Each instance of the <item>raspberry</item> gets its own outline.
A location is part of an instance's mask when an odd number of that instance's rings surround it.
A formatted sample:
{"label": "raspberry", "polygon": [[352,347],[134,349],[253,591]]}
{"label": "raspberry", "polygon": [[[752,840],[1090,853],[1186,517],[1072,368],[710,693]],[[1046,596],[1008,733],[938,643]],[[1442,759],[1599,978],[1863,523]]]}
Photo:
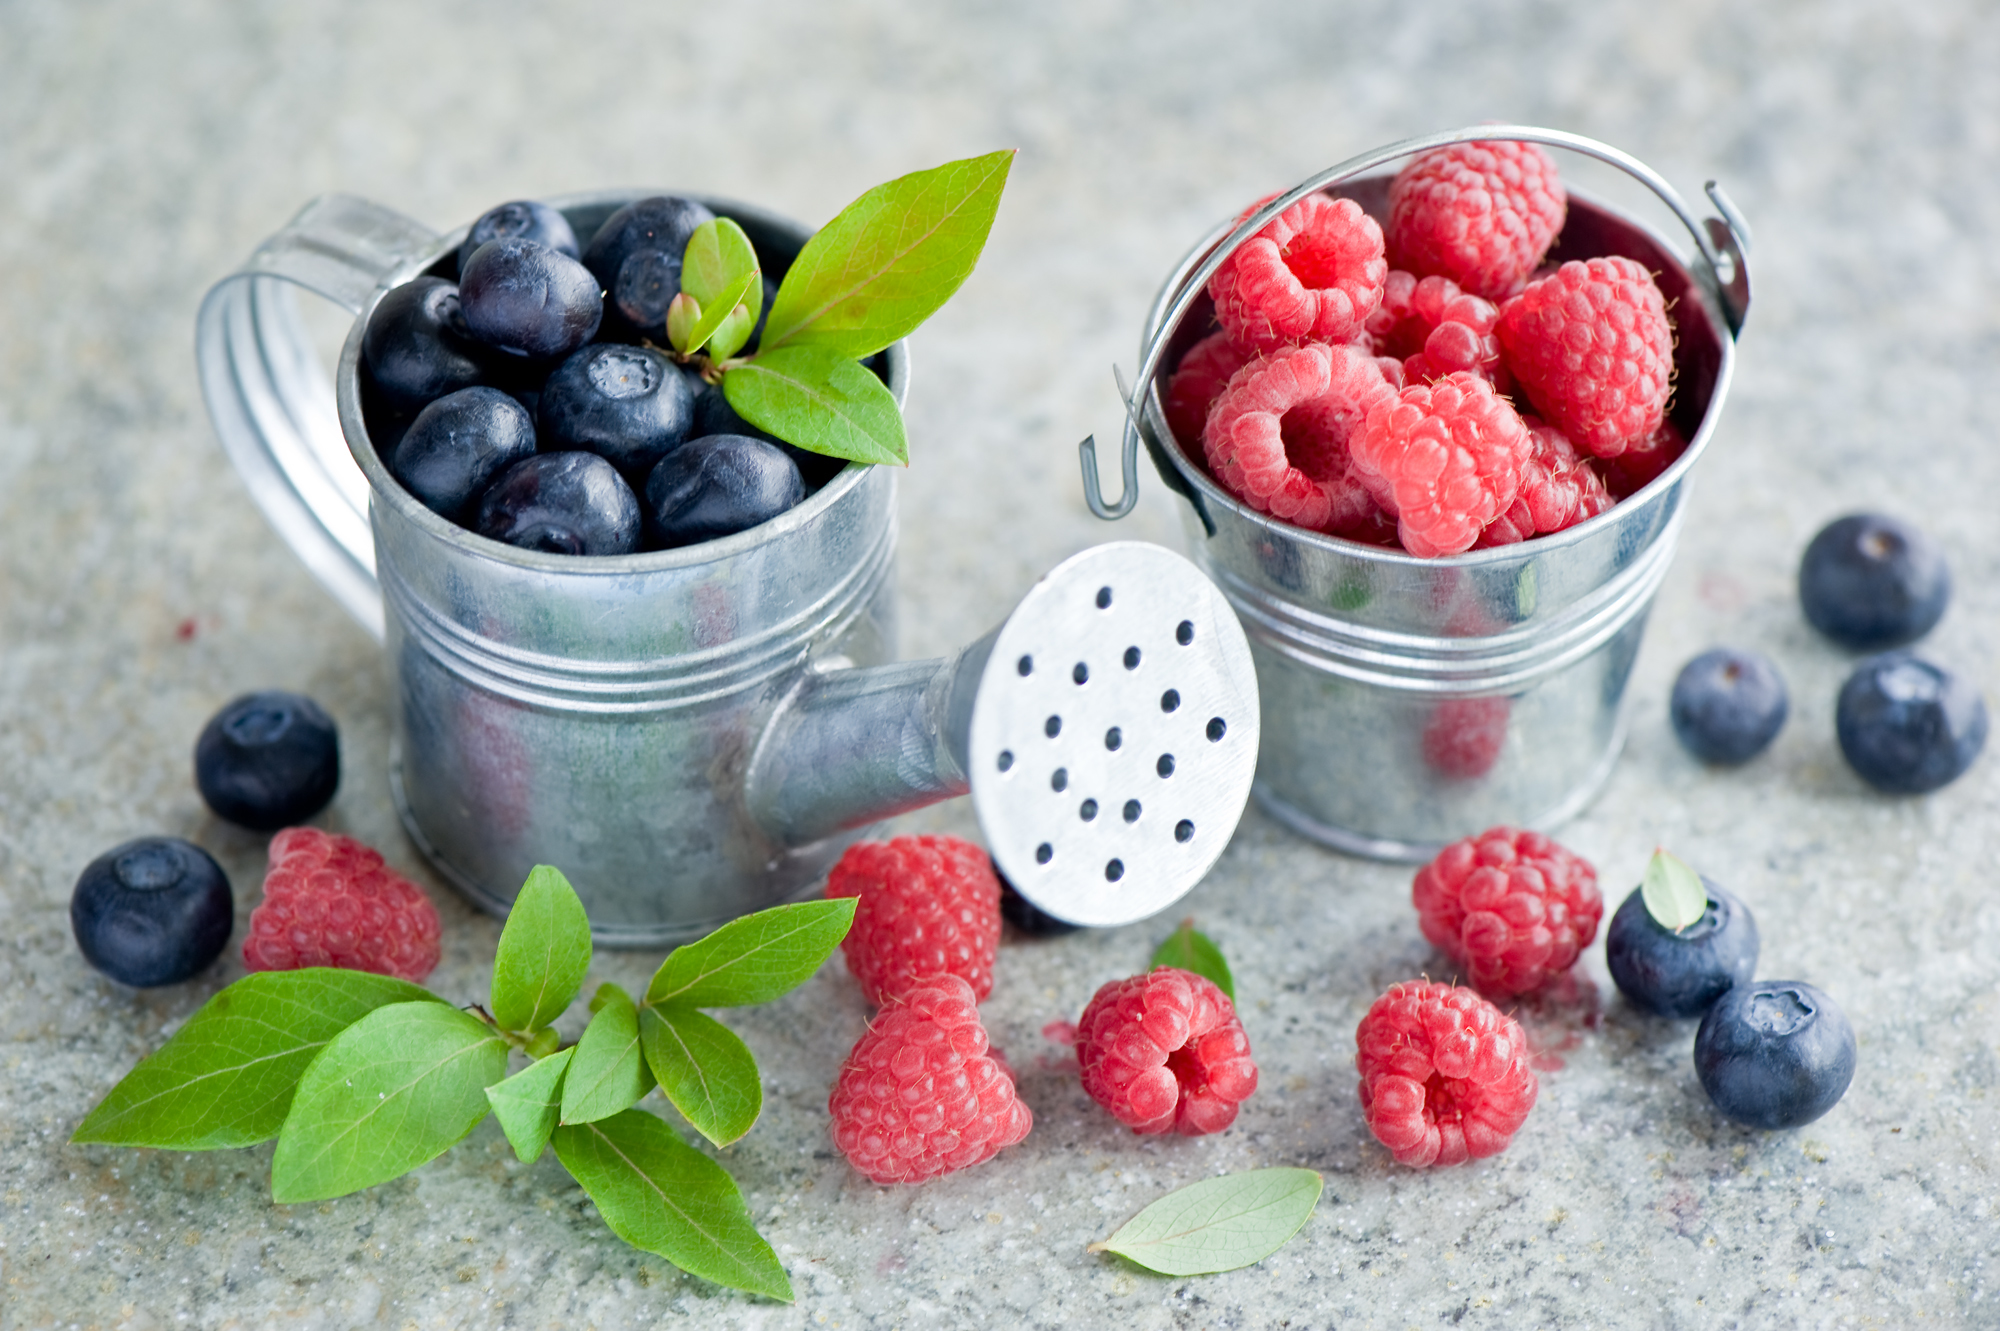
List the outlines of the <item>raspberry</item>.
{"label": "raspberry", "polygon": [[829,1101],[834,1142],[851,1163],[878,1184],[917,1183],[982,1162],[1026,1137],[1034,1121],[1029,1107],[1017,1096],[1011,1072],[990,1051],[971,986],[957,976],[939,974],[890,999],[845,1059]]}
{"label": "raspberry", "polygon": [[1387,242],[1396,266],[1421,276],[1442,275],[1478,297],[1498,301],[1518,291],[1537,267],[1566,219],[1566,197],[1553,160],[1538,145],[1493,141],[1454,145],[1423,154],[1400,172],[1390,184]]}
{"label": "raspberry", "polygon": [[1393,270],[1386,280],[1382,304],[1368,321],[1367,329],[1377,354],[1401,359],[1404,383],[1421,383],[1460,370],[1475,372],[1504,392],[1510,386],[1494,331],[1499,307],[1463,291],[1448,278],[1436,275],[1420,278],[1402,270]]}
{"label": "raspberry", "polygon": [[969,983],[976,1001],[985,999],[992,991],[994,963],[1001,931],[1000,886],[988,855],[977,846],[954,836],[900,836],[888,842],[861,842],[849,848],[830,873],[826,897],[859,897],[854,923],[842,945],[848,965],[870,1003],[879,1005],[918,982],[949,973]]}
{"label": "raspberry", "polygon": [[1598,474],[1580,458],[1573,444],[1560,431],[1532,416],[1522,417],[1531,439],[1531,453],[1523,467],[1521,488],[1512,506],[1484,530],[1474,548],[1484,548],[1520,542],[1536,535],[1553,533],[1607,511],[1614,502]]}
{"label": "raspberry", "polygon": [[1508,697],[1447,698],[1434,705],[1422,733],[1421,748],[1426,764],[1440,776],[1458,780],[1473,780],[1487,775],[1503,751],[1511,710]]}
{"label": "raspberry", "polygon": [[1221,394],[1228,381],[1251,358],[1235,347],[1225,334],[1217,332],[1197,343],[1184,354],[1168,384],[1164,400],[1164,410],[1169,427],[1180,442],[1191,449],[1199,447],[1204,424],[1212,404]]}
{"label": "raspberry", "polygon": [[1387,271],[1381,227],[1353,201],[1314,193],[1294,204],[1228,257],[1209,282],[1217,320],[1230,339],[1246,352],[1269,352],[1281,346],[1310,340],[1338,344],[1357,337],[1379,302]]}
{"label": "raspberry", "polygon": [[1078,1022],[1076,1048],[1084,1090],[1137,1133],[1162,1133],[1173,1129],[1188,1137],[1219,1131],[1235,1121],[1240,1103],[1256,1091],[1258,1071],[1232,1003],[1211,981],[1187,971],[1162,966],[1146,974],[1104,984],[1091,999]]}
{"label": "raspberry", "polygon": [[1509,368],[1540,413],[1575,443],[1598,457],[1615,457],[1654,433],[1662,422],[1673,375],[1673,335],[1660,290],[1644,266],[1629,258],[1613,256],[1563,263],[1553,274],[1535,281],[1501,308],[1497,331]]}
{"label": "raspberry", "polygon": [[1374,504],[1352,472],[1348,444],[1371,409],[1392,399],[1392,392],[1374,358],[1355,346],[1313,343],[1276,349],[1239,369],[1211,408],[1203,433],[1204,450],[1212,472],[1235,494],[1253,508],[1309,529],[1358,529],[1366,527]]}
{"label": "raspberry", "polygon": [[1663,419],[1659,427],[1644,440],[1631,444],[1615,457],[1596,459],[1595,468],[1603,478],[1608,493],[1617,501],[1630,497],[1659,476],[1685,451],[1688,443],[1671,421]]}
{"label": "raspberry", "polygon": [[1429,385],[1411,385],[1371,407],[1365,422],[1349,441],[1353,470],[1384,510],[1397,515],[1400,540],[1407,551],[1423,558],[1457,554],[1471,548],[1484,528],[1514,502],[1530,447],[1527,431],[1512,406],[1478,375],[1456,371]]}
{"label": "raspberry", "polygon": [[1359,1093],[1369,1128],[1399,1163],[1417,1168],[1454,1164],[1499,1153],[1507,1147],[1535,1102],[1539,1084],[1528,1062],[1527,1040],[1519,1024],[1470,990],[1456,986],[1420,981],[1394,984],[1372,1006],[1357,1028]]}
{"label": "raspberry", "polygon": [[379,853],[355,839],[308,826],[281,830],[271,839],[263,900],[252,912],[242,954],[248,970],[265,971],[330,966],[395,976],[413,982],[422,980],[440,960],[440,923],[434,906],[417,886],[388,868]]}
{"label": "raspberry", "polygon": [[1412,893],[1424,937],[1466,971],[1478,991],[1498,1000],[1532,992],[1573,966],[1581,950],[1594,939],[1603,908],[1593,865],[1540,833],[1501,826],[1452,844],[1416,873]]}

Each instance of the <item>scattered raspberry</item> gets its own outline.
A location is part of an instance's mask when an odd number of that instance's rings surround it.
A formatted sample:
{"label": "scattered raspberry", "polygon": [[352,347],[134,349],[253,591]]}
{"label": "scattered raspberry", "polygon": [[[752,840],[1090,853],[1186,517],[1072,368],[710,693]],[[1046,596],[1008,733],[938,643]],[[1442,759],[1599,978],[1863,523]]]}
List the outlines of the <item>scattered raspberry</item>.
{"label": "scattered raspberry", "polygon": [[1595,467],[1602,477],[1608,492],[1616,502],[1631,496],[1662,474],[1686,449],[1687,441],[1670,420],[1663,419],[1658,429],[1645,439],[1630,445],[1616,457],[1595,459]]}
{"label": "scattered raspberry", "polygon": [[1544,835],[1515,828],[1496,827],[1448,846],[1416,874],[1412,895],[1425,938],[1466,970],[1473,985],[1491,998],[1504,999],[1535,991],[1573,965],[1581,950],[1593,940],[1604,909],[1593,866]]}
{"label": "scattered raspberry", "polygon": [[1529,1064],[1527,1040],[1519,1024],[1467,988],[1421,981],[1393,985],[1374,1003],[1357,1028],[1359,1093],[1369,1128],[1400,1164],[1419,1168],[1455,1164],[1496,1154],[1505,1149],[1534,1104],[1539,1084]]}
{"label": "scattered raspberry", "polygon": [[1374,506],[1356,477],[1351,476],[1350,439],[1372,408],[1392,400],[1393,394],[1374,358],[1355,346],[1311,343],[1295,347],[1282,347],[1243,366],[1215,401],[1203,432],[1204,451],[1213,474],[1249,506],[1305,528],[1364,527]]}
{"label": "scattered raspberry", "polygon": [[1645,267],[1633,259],[1616,256],[1566,262],[1551,275],[1536,281],[1502,307],[1497,332],[1511,371],[1541,414],[1579,446],[1600,457],[1615,457],[1650,436],[1661,424],[1673,373],[1673,336],[1660,290]]}
{"label": "scattered raspberry", "polygon": [[351,838],[307,826],[280,830],[271,840],[263,900],[252,912],[242,954],[248,970],[265,971],[330,966],[390,975],[414,982],[422,980],[440,960],[440,925],[436,910],[422,890],[388,868],[378,852]]}
{"label": "scattered raspberry", "polygon": [[1514,502],[1530,447],[1527,431],[1512,406],[1478,375],[1456,371],[1429,385],[1411,385],[1374,406],[1349,443],[1353,470],[1384,510],[1396,515],[1402,547],[1421,558],[1451,555],[1470,549],[1484,528]]}
{"label": "scattered raspberry", "polygon": [[956,975],[938,975],[908,988],[900,997],[891,997],[844,1062],[829,1101],[834,1142],[854,1167],[879,1184],[920,1182],[991,1159],[995,1153],[1024,1139],[1033,1124],[1032,1112],[1017,1095],[1012,1075],[989,1052],[988,1038],[979,1019],[973,987]]}
{"label": "scattered raspberry", "polygon": [[854,923],[842,945],[848,966],[871,1004],[881,1004],[918,981],[948,973],[968,982],[977,1001],[990,995],[1001,928],[999,883],[987,854],[976,845],[951,836],[901,836],[887,842],[861,842],[850,847],[830,873],[826,897],[859,897]]}
{"label": "scattered raspberry", "polygon": [[1536,535],[1553,533],[1608,511],[1614,502],[1601,477],[1583,460],[1565,435],[1533,416],[1523,416],[1532,444],[1530,455],[1523,467],[1521,488],[1511,507],[1484,530],[1474,548],[1484,548],[1520,542]]}
{"label": "scattered raspberry", "polygon": [[1565,221],[1566,197],[1553,160],[1540,146],[1517,142],[1483,141],[1445,147],[1423,154],[1400,172],[1390,184],[1387,241],[1395,266],[1421,276],[1442,275],[1478,297],[1497,302],[1519,291],[1536,269]]}
{"label": "scattered raspberry", "polygon": [[1423,383],[1455,371],[1473,371],[1504,393],[1512,383],[1506,373],[1494,329],[1498,316],[1498,306],[1464,291],[1448,278],[1436,275],[1420,278],[1399,268],[1387,276],[1382,304],[1365,325],[1377,354],[1402,360],[1402,383]]}
{"label": "scattered raspberry", "polygon": [[1213,403],[1221,394],[1230,377],[1251,358],[1235,347],[1226,334],[1217,332],[1197,343],[1184,354],[1168,384],[1164,400],[1165,417],[1176,438],[1190,450],[1199,447],[1206,418]]}
{"label": "scattered raspberry", "polygon": [[1146,974],[1104,984],[1089,1002],[1078,1022],[1076,1049],[1084,1090],[1137,1133],[1176,1131],[1189,1137],[1223,1130],[1235,1120],[1239,1104],[1256,1090],[1258,1073],[1245,1034],[1231,1002],[1210,980],[1178,968],[1160,967]]}
{"label": "scattered raspberry", "polygon": [[1388,269],[1381,227],[1353,201],[1314,193],[1294,204],[1229,256],[1209,282],[1217,320],[1230,339],[1246,352],[1269,352],[1281,346],[1311,340],[1339,344],[1355,338],[1377,306]]}
{"label": "scattered raspberry", "polygon": [[1444,699],[1434,705],[1421,736],[1422,753],[1427,765],[1440,776],[1458,780],[1473,780],[1484,776],[1491,770],[1503,751],[1511,709],[1510,701],[1503,696]]}

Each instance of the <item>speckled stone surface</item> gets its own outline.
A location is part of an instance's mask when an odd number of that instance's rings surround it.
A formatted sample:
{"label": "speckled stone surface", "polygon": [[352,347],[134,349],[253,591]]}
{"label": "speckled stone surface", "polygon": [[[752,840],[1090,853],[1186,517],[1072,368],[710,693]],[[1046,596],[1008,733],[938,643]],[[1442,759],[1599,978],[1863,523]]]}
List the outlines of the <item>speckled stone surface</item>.
{"label": "speckled stone surface", "polygon": [[[2000,469],[1991,406],[2000,375],[2000,14],[1978,0],[1798,3],[1128,3],[683,5],[68,3],[14,0],[0,7],[0,891],[0,1327],[937,1327],[2000,1327],[2000,897],[2000,757],[1930,798],[1877,797],[1846,771],[1832,738],[1832,697],[1850,661],[1807,629],[1792,600],[1796,555],[1822,521],[1865,504],[1922,519],[1952,558],[1958,599],[1924,649],[2000,700]],[[552,1159],[521,1167],[492,1123],[411,1177],[324,1205],[273,1206],[267,1147],[194,1156],[65,1144],[84,1112],[241,966],[229,958],[195,983],[136,995],[90,972],[72,945],[65,907],[78,870],[103,847],[145,832],[191,835],[224,862],[246,916],[263,869],[262,840],[207,817],[188,777],[192,738],[214,707],[253,686],[312,692],[342,724],[348,775],[325,824],[366,838],[433,890],[448,930],[435,988],[461,1003],[482,995],[496,930],[427,872],[389,807],[384,675],[376,646],[326,599],[255,509],[214,441],[196,388],[190,334],[201,293],[313,194],[346,189],[446,228],[503,199],[614,184],[676,185],[753,200],[816,222],[878,179],[1003,145],[1022,150],[981,269],[916,340],[900,574],[907,654],[949,651],[997,622],[1043,567],[1110,536],[1182,540],[1160,484],[1119,529],[1094,523],[1079,501],[1074,442],[1118,425],[1110,363],[1130,365],[1144,306],[1192,239],[1245,202],[1379,142],[1483,118],[1549,124],[1622,145],[1690,194],[1718,176],[1756,225],[1756,300],[1733,394],[1636,669],[1630,746],[1603,796],[1563,833],[1620,896],[1665,842],[1751,902],[1764,929],[1763,976],[1809,978],[1843,1002],[1860,1036],[1860,1071],[1842,1104],[1802,1131],[1749,1132],[1710,1110],[1690,1068],[1691,1026],[1635,1016],[1590,953],[1566,994],[1521,1009],[1546,1063],[1540,1104],[1508,1154],[1436,1174],[1397,1169],[1366,1133],[1354,1095],[1353,1025],[1386,983],[1438,967],[1407,904],[1408,870],[1338,858],[1250,813],[1216,871],[1183,905],[1230,954],[1264,1083],[1232,1131],[1206,1140],[1136,1140],[1086,1100],[1044,1024],[1076,1015],[1099,982],[1137,970],[1171,920],[1003,949],[986,1018],[1038,1119],[1029,1141],[989,1165],[910,1192],[871,1187],[828,1148],[824,1096],[867,1013],[838,961],[785,1001],[728,1015],[767,1070],[765,1117],[724,1159],[798,1288],[792,1309],[721,1291],[619,1243]],[[1322,1170],[1326,1196],[1299,1238],[1257,1267],[1222,1276],[1167,1280],[1084,1250],[1149,1200],[1202,1175],[1277,1163]],[[1719,641],[1768,651],[1790,679],[1795,715],[1772,751],[1740,771],[1704,771],[1670,737],[1664,695],[1681,660]],[[601,954],[593,978],[640,984],[657,955]],[[904,819],[904,827],[974,831],[962,803]]]}

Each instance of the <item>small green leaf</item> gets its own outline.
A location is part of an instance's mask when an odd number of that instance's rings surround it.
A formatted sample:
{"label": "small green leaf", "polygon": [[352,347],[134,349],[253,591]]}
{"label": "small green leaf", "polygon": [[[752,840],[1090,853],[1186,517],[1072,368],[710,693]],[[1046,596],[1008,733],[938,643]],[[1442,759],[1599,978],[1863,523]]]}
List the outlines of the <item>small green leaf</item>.
{"label": "small green leaf", "polygon": [[522,1163],[531,1163],[539,1157],[558,1121],[564,1075],[573,1054],[573,1047],[532,1063],[528,1068],[486,1089],[486,1095],[506,1136]]}
{"label": "small green leaf", "polygon": [[490,1110],[484,1090],[506,1076],[507,1044],[495,1031],[468,1013],[434,1002],[408,1002],[378,1008],[337,1035],[306,1068],[280,1135],[272,1163],[273,1200],[283,1203],[320,1200],[344,1195],[398,1176],[430,1160],[466,1136]]}
{"label": "small green leaf", "polygon": [[761,1112],[762,1099],[760,1077],[754,1055],[732,1031],[694,1008],[677,1003],[641,1010],[641,1033],[647,1063],[667,1097],[696,1130],[719,1147],[732,1143],[748,1132]]}
{"label": "small green leaf", "polygon": [[717,1163],[685,1143],[664,1121],[646,1111],[628,1110],[598,1122],[557,1128],[551,1139],[559,1159],[590,1197],[608,1226],[626,1243],[664,1258],[687,1272],[722,1285],[792,1302],[791,1284],[771,1247],[756,1231],[737,1185]]}
{"label": "small green leaf", "polygon": [[1193,928],[1192,920],[1188,920],[1157,948],[1151,960],[1151,965],[1175,967],[1208,978],[1234,1003],[1233,978],[1225,958],[1213,941]]}
{"label": "small green leaf", "polygon": [[666,326],[670,345],[681,355],[691,355],[693,351],[691,341],[694,328],[700,317],[701,311],[700,303],[683,291],[673,297],[668,306],[666,316]]}
{"label": "small green leaf", "polygon": [[575,891],[563,874],[548,865],[535,866],[511,907],[497,947],[491,991],[491,1009],[501,1029],[532,1032],[547,1026],[563,1014],[579,990],[593,955],[587,915]]}
{"label": "small green leaf", "polygon": [[1661,849],[1656,849],[1642,880],[1642,898],[1648,914],[1663,928],[1677,932],[1699,921],[1708,908],[1708,894],[1698,874],[1683,861]]}
{"label": "small green leaf", "polygon": [[[741,350],[755,330],[756,316],[748,304],[739,303],[718,327],[707,343],[710,358],[717,361],[726,360]],[[761,278],[756,289],[761,292]]]}
{"label": "small green leaf", "polygon": [[988,236],[1015,153],[1005,150],[906,175],[865,192],[809,240],[786,274],[773,303],[763,345],[766,349],[811,342],[853,359],[865,358],[912,332],[956,291],[973,269]]}
{"label": "small green leaf", "polygon": [[637,1007],[618,985],[602,984],[593,1002],[598,1010],[575,1048],[563,1088],[561,1121],[566,1124],[595,1121],[626,1110],[654,1087],[655,1081],[642,1052]]}
{"label": "small green leaf", "polygon": [[[748,303],[753,319],[761,309],[762,295],[759,260],[750,238],[734,220],[723,216],[699,225],[691,235],[683,253],[681,290],[696,299],[704,309],[722,304],[725,309],[740,303]],[[745,295],[747,282],[753,294]]]}
{"label": "small green leaf", "polygon": [[310,968],[249,974],[217,993],[159,1050],[132,1069],[83,1120],[70,1140],[187,1151],[246,1146],[270,1139],[282,1128],[300,1076],[325,1045],[350,1025],[385,1004],[437,1000],[427,990],[391,977],[344,969]]}
{"label": "small green leaf", "polygon": [[874,464],[907,465],[908,454],[903,419],[891,392],[871,371],[836,351],[821,346],[793,346],[761,351],[750,361],[726,369],[722,383],[727,401],[744,419],[787,442],[827,456]]}
{"label": "small green leaf", "polygon": [[[741,321],[736,316],[745,309],[745,292],[751,291],[761,292],[761,281],[754,270],[744,274],[740,281],[711,300],[702,302],[699,316],[687,333],[687,354],[700,349],[727,323],[732,333]],[[712,348],[712,354],[718,357],[723,354]],[[750,320],[754,326],[754,314]]]}
{"label": "small green leaf", "polygon": [[810,977],[849,931],[858,899],[844,897],[778,906],[744,916],[669,954],[651,981],[645,998],[649,1005],[677,1004],[690,1007],[724,1007],[760,1004],[779,997]]}
{"label": "small green leaf", "polygon": [[1324,1179],[1312,1169],[1270,1168],[1211,1178],[1174,1191],[1143,1209],[1109,1238],[1089,1246],[1089,1252],[1111,1251],[1165,1275],[1182,1276],[1228,1271],[1256,1263],[1280,1248],[1304,1226],[1322,1192]]}

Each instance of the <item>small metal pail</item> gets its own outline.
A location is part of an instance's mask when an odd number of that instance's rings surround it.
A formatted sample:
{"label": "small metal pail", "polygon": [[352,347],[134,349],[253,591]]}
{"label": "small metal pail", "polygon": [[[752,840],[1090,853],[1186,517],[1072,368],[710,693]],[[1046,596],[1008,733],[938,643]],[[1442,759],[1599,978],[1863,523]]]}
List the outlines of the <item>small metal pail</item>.
{"label": "small metal pail", "polygon": [[[1099,497],[1093,448],[1084,445],[1085,494],[1100,517],[1122,516],[1136,498],[1136,446],[1142,436],[1163,480],[1186,500],[1182,513],[1196,561],[1221,587],[1247,631],[1259,679],[1265,726],[1254,795],[1269,813],[1303,835],[1352,854],[1411,861],[1429,858],[1444,843],[1498,823],[1548,827],[1582,810],[1608,777],[1624,740],[1623,699],[1652,599],[1674,553],[1691,470],[1713,437],[1733,368],[1734,342],[1748,307],[1747,228],[1716,185],[1707,188],[1722,217],[1698,221],[1666,181],[1628,155],[1577,135],[1519,126],[1480,126],[1397,143],[1329,169],[1202,241],[1168,280],[1148,316],[1125,440],[1124,492],[1115,506]],[[1637,259],[1655,273],[1676,322],[1676,381],[1669,415],[1689,441],[1684,455],[1650,485],[1597,518],[1548,537],[1447,558],[1421,559],[1299,529],[1252,510],[1227,493],[1175,439],[1164,418],[1160,381],[1209,327],[1208,279],[1228,254],[1296,200],[1317,189],[1352,198],[1379,220],[1386,218],[1388,163],[1448,143],[1511,138],[1567,149],[1619,167],[1653,190],[1694,237],[1691,256],[1621,212],[1571,190],[1567,221],[1549,261],[1617,254]]]}

